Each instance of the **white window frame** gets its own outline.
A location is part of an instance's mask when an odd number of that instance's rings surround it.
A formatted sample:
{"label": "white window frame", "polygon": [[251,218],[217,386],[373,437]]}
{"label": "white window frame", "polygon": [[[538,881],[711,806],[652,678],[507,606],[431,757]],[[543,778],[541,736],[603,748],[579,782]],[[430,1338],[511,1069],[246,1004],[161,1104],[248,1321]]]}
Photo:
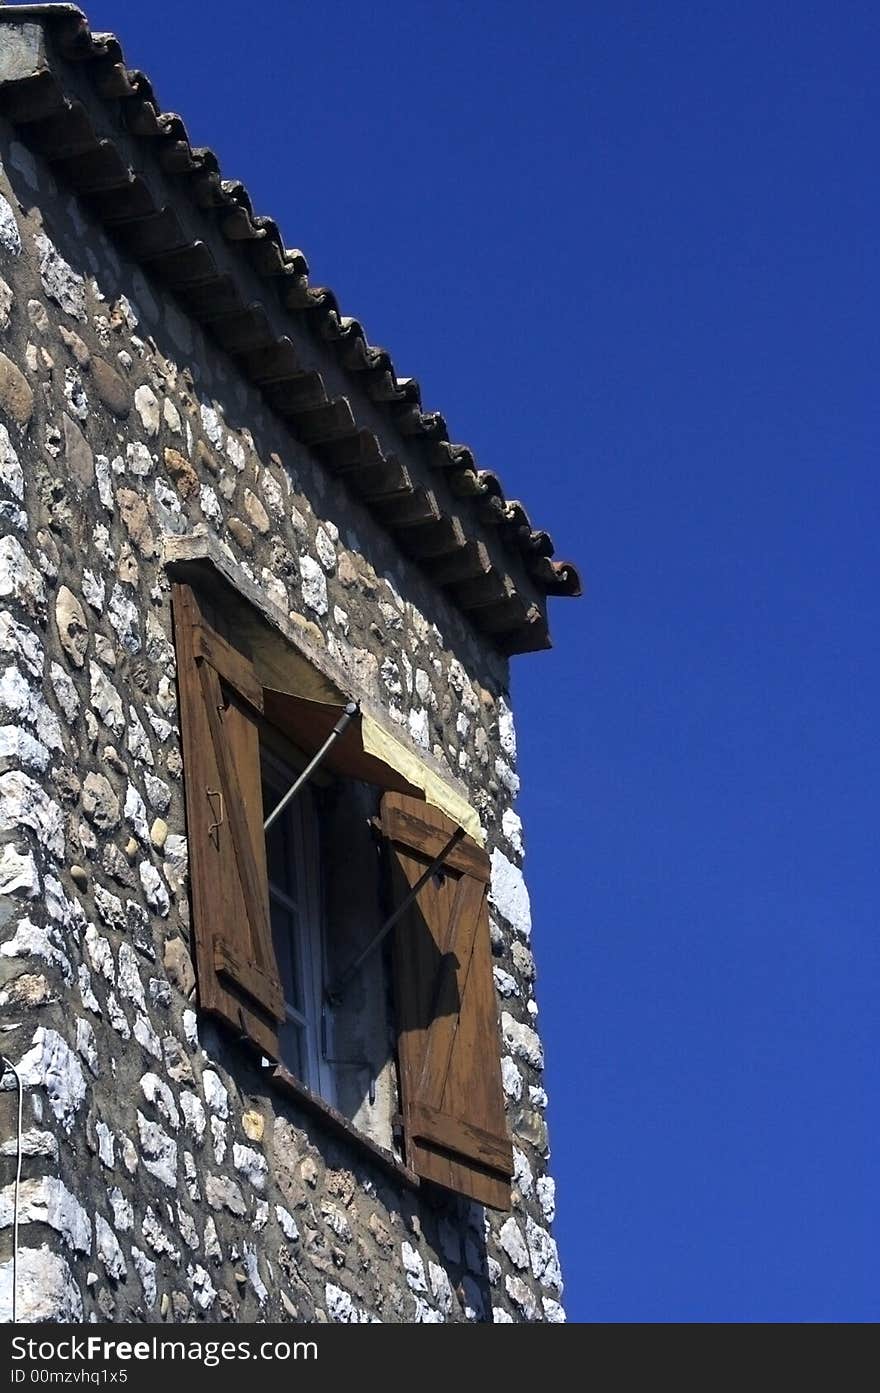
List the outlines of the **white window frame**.
{"label": "white window frame", "polygon": [[[332,1055],[331,1031],[332,1022],[325,1004],[326,956],[318,823],[312,788],[305,786],[290,803],[279,820],[287,824],[289,841],[294,849],[300,902],[292,900],[284,889],[268,880],[269,897],[284,907],[294,918],[298,930],[291,945],[291,954],[298,966],[305,1012],[299,1010],[288,1000],[292,983],[281,981],[287,1019],[301,1028],[306,1076],[300,1081],[331,1105],[335,1104],[335,1081],[328,1055]],[[262,778],[279,800],[295,782],[298,772],[263,746],[261,750]],[[263,809],[265,817],[271,809]]]}

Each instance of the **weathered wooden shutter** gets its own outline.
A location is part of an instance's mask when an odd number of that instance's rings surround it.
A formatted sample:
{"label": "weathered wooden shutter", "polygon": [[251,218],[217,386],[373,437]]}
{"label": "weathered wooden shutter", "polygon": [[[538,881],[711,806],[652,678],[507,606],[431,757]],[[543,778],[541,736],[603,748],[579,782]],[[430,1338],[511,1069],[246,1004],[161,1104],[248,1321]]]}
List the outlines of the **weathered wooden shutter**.
{"label": "weathered wooden shutter", "polygon": [[180,713],[182,731],[193,932],[195,943],[199,1005],[247,1035],[274,1059],[278,1057],[277,1024],[284,1018],[284,1003],[271,936],[261,786],[258,717],[262,709],[262,691],[249,661],[227,643],[205,619],[196,593],[187,585],[174,584],[172,595]]}
{"label": "weathered wooden shutter", "polygon": [[[407,1162],[418,1175],[498,1209],[509,1209],[512,1150],[506,1128],[500,1064],[500,1049],[486,900],[489,878],[489,857],[469,838],[463,838],[447,856],[440,871],[427,882],[395,928],[394,954],[403,1122]],[[402,900],[448,843],[457,825],[433,807],[400,793],[386,793],[382,800],[382,828],[391,848],[395,896]]]}

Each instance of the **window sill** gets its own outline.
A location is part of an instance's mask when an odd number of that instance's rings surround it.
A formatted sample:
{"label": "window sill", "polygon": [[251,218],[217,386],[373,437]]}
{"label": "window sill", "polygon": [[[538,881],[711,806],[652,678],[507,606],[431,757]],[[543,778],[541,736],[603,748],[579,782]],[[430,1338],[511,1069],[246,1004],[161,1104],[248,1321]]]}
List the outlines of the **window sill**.
{"label": "window sill", "polygon": [[332,1132],[368,1155],[370,1159],[394,1179],[410,1188],[417,1189],[420,1185],[420,1179],[413,1171],[389,1151],[368,1137],[332,1106],[313,1092],[281,1065],[275,1065],[269,1075],[273,1086],[313,1114]]}

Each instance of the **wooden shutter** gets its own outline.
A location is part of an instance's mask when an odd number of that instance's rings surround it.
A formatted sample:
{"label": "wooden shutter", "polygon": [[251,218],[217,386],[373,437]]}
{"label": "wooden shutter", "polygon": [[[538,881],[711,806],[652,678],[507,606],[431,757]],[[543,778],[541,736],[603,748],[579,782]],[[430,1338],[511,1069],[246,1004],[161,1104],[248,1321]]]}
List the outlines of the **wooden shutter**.
{"label": "wooden shutter", "polygon": [[[394,955],[403,1120],[407,1162],[418,1175],[497,1209],[509,1209],[512,1150],[506,1129],[500,1062],[500,1050],[486,898],[489,879],[489,859],[471,838],[464,837],[447,856],[441,871],[427,882],[395,928]],[[390,844],[395,894],[398,904],[447,844],[457,825],[433,807],[400,793],[386,793],[382,800],[382,828]]]}
{"label": "wooden shutter", "polygon": [[174,584],[172,596],[183,751],[192,916],[200,1006],[249,1036],[269,1057],[278,1058],[277,1025],[284,1017],[284,1003],[271,936],[262,805],[258,719],[262,709],[262,691],[249,661],[227,643],[205,619],[197,594],[187,585]]}

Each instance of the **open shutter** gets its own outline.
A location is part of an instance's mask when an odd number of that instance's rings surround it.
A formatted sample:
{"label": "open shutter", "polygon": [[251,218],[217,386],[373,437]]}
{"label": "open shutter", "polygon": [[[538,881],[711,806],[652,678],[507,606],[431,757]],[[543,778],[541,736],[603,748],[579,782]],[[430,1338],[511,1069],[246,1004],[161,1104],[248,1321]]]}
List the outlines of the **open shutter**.
{"label": "open shutter", "polygon": [[183,751],[193,928],[200,1005],[247,1035],[273,1058],[278,1058],[277,1025],[284,1017],[284,1003],[271,936],[263,824],[258,719],[262,709],[262,690],[247,659],[229,645],[206,620],[195,592],[188,585],[174,584],[172,596]]}
{"label": "open shutter", "polygon": [[[418,1175],[497,1209],[509,1209],[513,1150],[507,1135],[501,1077],[500,1052],[486,899],[489,879],[489,857],[467,836],[449,852],[440,870],[428,881],[395,927],[394,958],[403,1120],[407,1162]],[[396,899],[402,900],[448,843],[457,825],[438,810],[406,795],[390,792],[382,798],[382,830],[390,845]]]}

